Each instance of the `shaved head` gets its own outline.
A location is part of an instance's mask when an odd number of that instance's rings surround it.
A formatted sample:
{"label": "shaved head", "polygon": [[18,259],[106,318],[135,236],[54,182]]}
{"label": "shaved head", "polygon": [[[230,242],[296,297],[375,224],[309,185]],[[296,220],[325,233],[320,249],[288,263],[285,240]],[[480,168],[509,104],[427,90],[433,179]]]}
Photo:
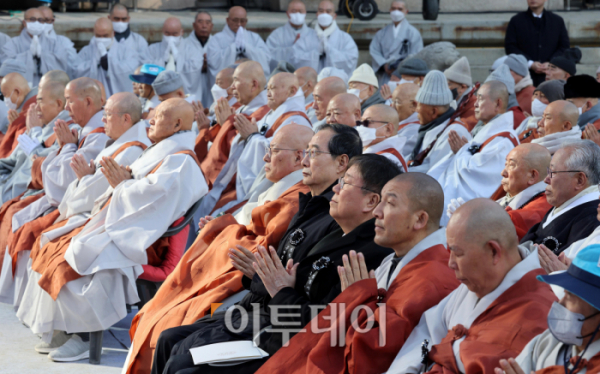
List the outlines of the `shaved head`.
{"label": "shaved head", "polygon": [[491,100],[501,100],[503,104],[503,109],[507,109],[508,100],[509,96],[508,90],[505,84],[499,81],[488,81],[481,86],[480,90],[485,89],[488,93]]}
{"label": "shaved head", "polygon": [[399,117],[399,121],[403,121],[410,117],[416,111],[417,103],[415,98],[420,87],[413,83],[405,83],[397,86],[392,95],[392,99],[393,105],[397,112]]}
{"label": "shaved head", "polygon": [[126,15],[124,16],[128,16],[128,11],[127,7],[120,3],[118,3],[113,5],[111,10],[109,14],[112,16],[123,13]]}
{"label": "shaved head", "polygon": [[44,18],[49,19],[54,19],[54,14],[52,10],[52,9],[47,6],[39,6],[38,8],[42,13]]}
{"label": "shaved head", "polygon": [[438,230],[444,209],[444,195],[441,185],[435,179],[428,175],[423,173],[403,173],[390,181],[400,186],[406,193],[411,211],[415,212],[421,210],[427,212],[429,217],[428,221],[428,225],[432,229]]}
{"label": "shaved head", "polygon": [[31,17],[39,18],[43,18],[44,16],[42,12],[39,8],[29,8],[24,14],[24,19],[33,18]]}
{"label": "shaved head", "polygon": [[303,91],[306,98],[313,93],[314,88],[317,83],[317,77],[318,77],[317,73],[313,68],[309,67],[302,67],[298,69],[293,73],[298,79],[299,84]]}
{"label": "shaved head", "polygon": [[65,94],[66,104],[65,109],[69,111],[69,113],[74,122],[78,124],[82,127],[86,126],[91,118],[102,109],[104,102],[102,98],[102,92],[95,80],[87,77],[81,77],[69,82],[65,89]]}
{"label": "shaved head", "polygon": [[43,85],[39,85],[39,90],[43,91],[45,95],[49,95],[50,98],[56,100],[62,100],[64,105],[65,98],[64,91],[66,86],[63,82],[55,81],[48,81]]}
{"label": "shaved head", "polygon": [[114,140],[118,139],[141,119],[142,106],[138,98],[133,93],[127,92],[122,92],[112,95],[107,101],[104,109],[105,111],[105,115],[102,120],[105,124],[105,134]]}
{"label": "shaved head", "polygon": [[119,112],[123,114],[129,114],[131,117],[131,122],[134,124],[140,121],[142,112],[142,107],[139,99],[133,93],[127,92],[122,92],[113,95],[109,100],[113,100],[114,104],[113,108]]}
{"label": "shaved head", "polygon": [[[366,109],[364,115],[365,118],[370,118],[377,121],[387,122],[391,124],[394,134],[396,134],[398,130],[399,119],[397,111],[393,108],[388,105],[382,104],[375,104]],[[381,126],[380,122],[377,126]]]}
{"label": "shaved head", "polygon": [[96,106],[101,107],[102,105],[102,91],[97,83],[95,79],[85,77],[81,77],[71,81],[67,86],[71,93],[80,98],[89,97]]}
{"label": "shaved head", "polygon": [[538,131],[541,137],[548,135],[571,130],[575,126],[577,126],[579,118],[578,108],[571,102],[563,100],[556,100],[548,105],[544,110],[541,121],[539,122]]}
{"label": "shaved head", "polygon": [[92,77],[92,79],[97,85],[100,89],[101,93],[101,97],[102,103],[105,103],[106,101],[106,91],[104,86],[103,83],[96,79],[93,79]]}
{"label": "shaved head", "polygon": [[6,74],[0,82],[0,90],[5,98],[7,98],[17,105],[17,108],[20,107],[31,90],[30,89],[27,80],[23,76],[16,72]]}
{"label": "shaved head", "polygon": [[505,192],[510,196],[515,196],[529,187],[544,180],[547,174],[547,169],[550,165],[551,157],[550,152],[543,145],[532,143],[521,144],[511,150],[506,157],[505,166],[501,173],[502,177],[501,185]]}
{"label": "shaved head", "polygon": [[259,94],[264,90],[266,83],[266,79],[261,64],[255,61],[247,61],[240,64],[235,70],[233,76],[233,94],[242,105],[246,105]]}
{"label": "shaved head", "polygon": [[70,79],[66,72],[65,72],[61,70],[51,70],[44,74],[40,80],[39,86],[43,86],[46,82],[53,81],[60,82],[65,86],[69,83]]}
{"label": "shaved head", "polygon": [[295,171],[302,169],[303,150],[307,148],[309,142],[314,134],[311,128],[293,123],[291,123],[280,128],[275,134],[270,144],[270,153],[264,156],[266,177],[270,181],[275,183]]}
{"label": "shaved head", "polygon": [[346,93],[335,95],[329,102],[326,117],[328,123],[332,124],[336,123],[346,125],[352,127],[356,127],[356,121],[360,120],[361,116],[361,109],[360,100],[355,95]]}
{"label": "shaved head", "polygon": [[294,96],[297,93],[299,86],[297,77],[291,73],[283,72],[277,74],[270,78],[267,87],[267,99],[268,105],[271,109],[275,110],[289,98]]}
{"label": "shaved head", "polygon": [[95,37],[100,38],[104,38],[108,37],[110,38],[114,37],[113,26],[111,21],[107,18],[102,17],[98,19],[95,23],[94,28],[94,33]]}
{"label": "shaved head", "polygon": [[169,17],[164,21],[162,31],[163,31],[163,35],[170,36],[178,36],[183,35],[183,28],[180,20],[176,17]]}
{"label": "shaved head", "polygon": [[148,136],[155,144],[171,136],[180,131],[184,131],[191,130],[194,119],[194,112],[192,106],[186,100],[179,98],[172,98],[162,102],[157,106],[154,118],[150,120],[150,126]]}
{"label": "shaved head", "polygon": [[65,89],[65,85],[61,82],[55,81],[48,81],[43,85],[39,86],[36,98],[37,105],[36,109],[38,117],[44,125],[48,124],[52,120],[57,117],[60,112],[64,109],[65,103],[65,97],[64,93]]}
{"label": "shaved head", "polygon": [[468,201],[457,209],[452,216],[447,227],[447,240],[450,253],[449,267],[455,271],[456,278],[480,298],[488,294],[497,288],[511,269],[522,260],[518,247],[518,239],[515,227],[506,211],[497,203],[490,199],[479,198]]}
{"label": "shaved head", "polygon": [[531,168],[537,170],[540,174],[540,181],[544,180],[547,174],[547,168],[549,167],[551,159],[551,155],[547,148],[539,144],[531,143],[526,144],[521,144],[515,148],[522,152],[522,158],[527,164]]}
{"label": "shaved head", "polygon": [[295,12],[306,13],[306,8],[305,3],[299,0],[292,0],[288,5],[287,11],[290,13]]}
{"label": "shaved head", "polygon": [[227,26],[231,29],[232,32],[236,33],[239,27],[245,28],[248,20],[246,11],[243,7],[239,6],[234,6],[229,9],[228,16],[226,19]]}
{"label": "shaved head", "polygon": [[346,93],[346,84],[341,78],[332,76],[323,79],[317,83],[313,92],[314,100],[313,107],[319,121],[325,118],[329,101],[335,96],[339,94]]}

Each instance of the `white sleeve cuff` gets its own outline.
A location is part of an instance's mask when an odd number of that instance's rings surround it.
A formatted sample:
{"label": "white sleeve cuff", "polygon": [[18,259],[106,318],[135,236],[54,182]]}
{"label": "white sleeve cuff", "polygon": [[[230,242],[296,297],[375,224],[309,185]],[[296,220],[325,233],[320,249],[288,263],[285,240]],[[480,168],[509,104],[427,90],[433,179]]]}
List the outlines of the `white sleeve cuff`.
{"label": "white sleeve cuff", "polygon": [[529,60],[528,63],[528,68],[532,68],[531,67],[534,62],[535,61]]}

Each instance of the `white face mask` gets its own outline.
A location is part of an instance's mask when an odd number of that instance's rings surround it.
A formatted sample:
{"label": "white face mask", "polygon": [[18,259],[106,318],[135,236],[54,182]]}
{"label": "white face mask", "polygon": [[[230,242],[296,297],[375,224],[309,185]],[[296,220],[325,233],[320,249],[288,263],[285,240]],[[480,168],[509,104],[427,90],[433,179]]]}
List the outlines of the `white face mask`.
{"label": "white face mask", "polygon": [[363,90],[354,88],[356,89],[349,88],[348,90],[347,88],[347,93],[355,95],[361,102],[361,104],[364,100],[360,98],[360,93],[368,88],[361,89]]}
{"label": "white face mask", "polygon": [[112,22],[113,26],[114,32],[118,33],[122,33],[126,31],[128,27],[128,23],[126,22]]}
{"label": "white face mask", "polygon": [[402,11],[396,10],[390,12],[390,16],[393,22],[399,22],[405,19],[405,15]]}
{"label": "white face mask", "polygon": [[318,20],[318,24],[323,28],[329,27],[332,23],[333,22],[333,18],[330,14],[326,13],[321,13],[323,14],[318,15],[317,20]]}
{"label": "white face mask", "polygon": [[178,46],[182,39],[182,36],[169,36],[163,35],[163,40],[167,42],[169,44],[173,43],[176,46]]}
{"label": "white face mask", "polygon": [[53,24],[51,23],[46,23],[48,24],[43,24],[44,28],[44,32],[47,34],[50,34],[53,30]]}
{"label": "white face mask", "polygon": [[538,99],[536,97],[532,103],[532,115],[535,117],[542,117],[544,111],[548,105],[543,103]]}
{"label": "white face mask", "polygon": [[582,115],[583,113],[583,108],[582,107],[578,107],[578,111],[579,115]]}
{"label": "white face mask", "polygon": [[106,49],[108,49],[112,43],[113,39],[114,38],[100,38],[96,37],[97,44],[98,43],[103,44]]}
{"label": "white face mask", "polygon": [[401,85],[401,82],[394,82],[390,81],[387,83],[389,87],[391,92],[393,93],[396,88],[400,83]]}
{"label": "white face mask", "polygon": [[227,89],[224,89],[219,86],[215,83],[212,87],[211,89],[211,93],[215,102],[221,98],[225,98],[228,96]]}
{"label": "white face mask", "polygon": [[380,128],[386,125],[386,124],[383,125],[377,128],[372,128],[364,126],[356,126],[355,128],[358,132],[361,139],[362,140],[363,148],[369,146],[372,142],[378,138],[376,134],[376,131]]}
{"label": "white face mask", "polygon": [[593,317],[599,313],[586,317],[581,314],[572,312],[562,305],[554,301],[547,318],[548,327],[551,333],[556,339],[565,344],[579,346],[583,344],[583,337],[581,332],[583,324],[585,320]]}
{"label": "white face mask", "polygon": [[398,83],[398,84],[413,83],[414,83],[414,79],[413,81],[407,80],[403,78],[401,78],[401,79]]}
{"label": "white face mask", "polygon": [[14,91],[9,95],[10,96],[4,97],[4,102],[6,106],[9,110],[16,110],[17,108],[17,104],[12,102],[11,97],[13,95]]}
{"label": "white face mask", "polygon": [[28,33],[32,35],[33,36],[37,36],[41,35],[44,31],[45,27],[43,23],[42,25],[41,23],[37,21],[35,22],[26,22],[26,26]]}
{"label": "white face mask", "polygon": [[289,15],[291,24],[296,25],[294,26],[299,26],[304,24],[306,15],[305,13],[292,13],[290,14]]}

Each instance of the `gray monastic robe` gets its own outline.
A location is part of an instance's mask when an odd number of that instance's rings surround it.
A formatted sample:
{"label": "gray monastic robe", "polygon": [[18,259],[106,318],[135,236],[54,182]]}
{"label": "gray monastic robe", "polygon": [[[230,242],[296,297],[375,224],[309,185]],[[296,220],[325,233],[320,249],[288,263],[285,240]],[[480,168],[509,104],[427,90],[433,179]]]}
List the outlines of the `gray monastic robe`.
{"label": "gray monastic robe", "polygon": [[[305,23],[300,30],[295,30],[288,21],[286,24],[274,30],[267,39],[266,44],[271,53],[271,57],[276,63],[280,61],[286,61],[290,63],[297,69],[305,66],[309,66],[316,70],[319,62],[318,55],[314,53],[309,53],[312,51],[318,51],[319,39],[314,29],[307,27]],[[300,33],[300,37],[296,43],[296,36]],[[302,39],[302,43],[298,42]]]}

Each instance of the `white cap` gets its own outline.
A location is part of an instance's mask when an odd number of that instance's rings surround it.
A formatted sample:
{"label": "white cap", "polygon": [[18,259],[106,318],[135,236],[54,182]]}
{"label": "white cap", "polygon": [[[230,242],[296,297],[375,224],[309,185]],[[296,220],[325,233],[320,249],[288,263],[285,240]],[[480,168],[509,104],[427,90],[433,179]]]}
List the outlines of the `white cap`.
{"label": "white cap", "polygon": [[467,58],[464,56],[459,59],[447,69],[444,72],[445,77],[449,80],[460,84],[464,84],[468,86],[472,86],[472,79],[471,75],[470,66]]}
{"label": "white cap", "polygon": [[364,63],[357,68],[353,73],[348,82],[359,82],[374,86],[379,89],[378,80],[371,66],[366,63]]}

